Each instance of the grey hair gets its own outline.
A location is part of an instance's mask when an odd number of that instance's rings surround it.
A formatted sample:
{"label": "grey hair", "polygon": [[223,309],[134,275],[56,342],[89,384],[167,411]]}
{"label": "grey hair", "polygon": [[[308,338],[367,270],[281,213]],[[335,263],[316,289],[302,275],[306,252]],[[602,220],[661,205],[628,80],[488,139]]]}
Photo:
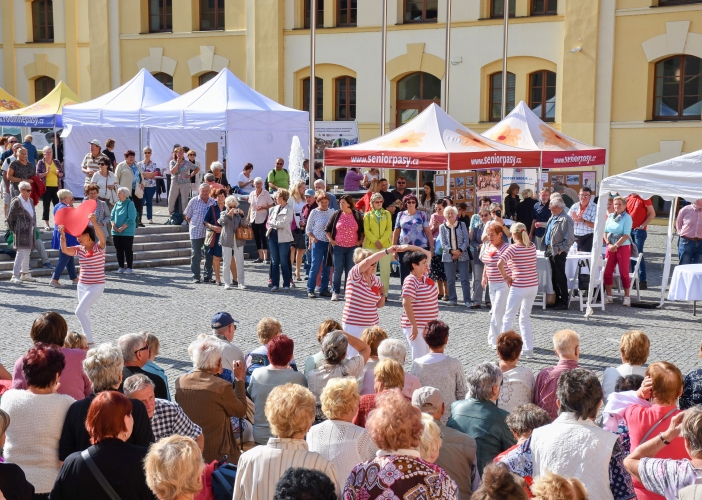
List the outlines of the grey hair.
{"label": "grey hair", "polygon": [[550,424],[552,420],[547,412],[543,409],[532,403],[528,403],[515,407],[506,419],[506,423],[510,430],[518,437],[522,437],[529,436],[534,429]]}
{"label": "grey hair", "polygon": [[384,339],[379,345],[377,350],[379,359],[389,358],[393,359],[403,365],[404,365],[406,358],[406,348],[404,343],[397,339]]}
{"label": "grey hair", "polygon": [[485,362],[476,366],[468,372],[466,378],[468,389],[468,396],[482,401],[487,401],[491,400],[494,386],[501,384],[503,377],[502,372],[499,367],[495,363]]}
{"label": "grey hair", "polygon": [[381,200],[379,201],[384,201],[384,199],[381,193],[379,192],[377,192],[373,194],[370,199],[371,203],[373,203],[376,201]]}
{"label": "grey hair", "polygon": [[541,193],[544,192],[548,192],[550,195],[550,191],[548,187],[542,187],[539,192]]}
{"label": "grey hair", "polygon": [[128,363],[136,359],[135,351],[141,348],[146,341],[142,335],[137,333],[131,333],[120,336],[117,342],[122,354],[125,363]]}
{"label": "grey hair", "polygon": [[204,189],[210,190],[210,185],[204,182],[200,184],[198,188],[198,191],[200,191]]}
{"label": "grey hair", "polygon": [[521,193],[523,198],[533,198],[534,193],[533,192],[530,188],[525,188]]}
{"label": "grey hair", "polygon": [[73,195],[71,191],[67,189],[62,189],[57,192],[57,196],[60,201],[65,199],[68,198],[73,198]]}
{"label": "grey hair", "polygon": [[97,393],[106,390],[111,389],[120,384],[124,360],[120,349],[108,343],[104,343],[89,350],[82,364],[84,371],[91,382],[93,392]]}
{"label": "grey hair", "polygon": [[128,199],[131,195],[131,190],[126,187],[123,186],[118,189],[118,194],[124,193]]}
{"label": "grey hair", "polygon": [[202,334],[188,347],[188,352],[193,362],[193,368],[203,370],[211,370],[215,368],[220,364],[224,345],[216,338]]}
{"label": "grey hair", "polygon": [[257,183],[262,183],[264,182],[262,178],[260,177],[256,177],[254,180],[254,185],[259,184]]}
{"label": "grey hair", "polygon": [[225,206],[228,207],[239,207],[239,202],[235,195],[231,195],[225,198]]}
{"label": "grey hair", "polygon": [[702,455],[702,406],[697,405],[685,410],[685,415],[681,434],[687,441],[691,457],[698,458]]}
{"label": "grey hair", "polygon": [[565,187],[562,184],[558,183],[554,183],[553,187],[553,191],[558,193],[562,193],[565,191]]}
{"label": "grey hair", "polygon": [[550,201],[550,205],[551,207],[555,206],[560,208],[565,209],[565,203],[561,197],[552,197]]}
{"label": "grey hair", "polygon": [[492,212],[497,209],[501,209],[502,208],[500,204],[498,203],[491,203],[489,207],[489,211]]}
{"label": "grey hair", "polygon": [[217,161],[213,162],[212,162],[210,166],[210,170],[216,170],[214,169],[223,170],[223,166],[221,162]]}
{"label": "grey hair", "polygon": [[449,206],[444,209],[444,216],[446,216],[450,213],[452,213],[455,215],[459,214],[458,213],[458,211],[456,207],[454,206]]}
{"label": "grey hair", "polygon": [[20,183],[19,181],[18,188],[20,190],[27,189],[31,189],[31,185],[29,182],[25,181],[21,181]]}
{"label": "grey hair", "polygon": [[321,347],[325,360],[330,364],[338,364],[342,362],[346,355],[348,348],[348,341],[343,331],[339,330],[331,331],[323,338]]}
{"label": "grey hair", "polygon": [[325,185],[324,187],[325,181],[322,179],[317,179],[316,181],[315,179],[314,186],[316,187],[319,185],[321,189],[324,189]]}
{"label": "grey hair", "polygon": [[53,153],[53,150],[51,146],[48,145],[43,148],[42,147],[42,152],[46,153],[48,151]]}
{"label": "grey hair", "polygon": [[597,415],[599,406],[602,401],[603,393],[601,385],[596,375],[592,372],[583,368],[575,368],[575,369],[562,373],[558,380],[556,395],[557,399],[561,402],[559,413],[570,412],[574,413],[576,418],[581,420],[594,419]]}
{"label": "grey hair", "polygon": [[125,396],[130,397],[133,393],[141,390],[150,386],[153,390],[155,387],[155,385],[151,379],[147,376],[143,374],[140,373],[133,375],[124,380],[123,385],[123,392]]}
{"label": "grey hair", "polygon": [[206,174],[205,173],[204,180],[207,182],[214,182],[215,180],[215,175],[212,173],[210,172]]}

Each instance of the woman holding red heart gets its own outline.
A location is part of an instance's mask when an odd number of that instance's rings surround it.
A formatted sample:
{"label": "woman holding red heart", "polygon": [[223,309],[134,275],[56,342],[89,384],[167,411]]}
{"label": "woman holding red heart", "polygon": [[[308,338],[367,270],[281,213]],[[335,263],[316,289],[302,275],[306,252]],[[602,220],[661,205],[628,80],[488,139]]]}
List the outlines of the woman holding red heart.
{"label": "woman holding red heart", "polygon": [[410,273],[404,281],[402,288],[403,314],[401,320],[402,331],[409,343],[413,360],[429,353],[429,349],[421,333],[429,322],[438,319],[438,292],[435,282],[427,276],[432,252],[413,246],[411,250],[404,254],[403,262]]}

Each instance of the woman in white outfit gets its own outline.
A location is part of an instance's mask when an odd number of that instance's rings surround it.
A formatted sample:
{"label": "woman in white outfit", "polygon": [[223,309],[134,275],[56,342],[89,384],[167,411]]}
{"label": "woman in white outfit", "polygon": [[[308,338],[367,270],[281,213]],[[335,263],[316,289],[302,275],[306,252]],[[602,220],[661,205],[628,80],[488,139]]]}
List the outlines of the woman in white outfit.
{"label": "woman in white outfit", "polygon": [[[245,282],[244,259],[244,250],[245,240],[236,240],[236,231],[244,220],[243,213],[238,207],[239,203],[235,196],[231,195],[225,199],[225,209],[221,212],[218,222],[222,229],[220,236],[220,243],[222,247],[223,265],[223,276],[225,284],[225,289],[231,289],[237,287],[240,289],[246,289]],[[232,252],[234,256],[234,266],[232,266]],[[232,279],[239,283],[233,286]]]}
{"label": "woman in white outfit", "polygon": [[[502,332],[512,330],[515,317],[519,309],[519,319],[520,331],[524,344],[521,356],[527,358],[532,357],[533,347],[533,338],[530,314],[538,289],[538,277],[536,269],[536,247],[531,241],[525,225],[521,223],[516,223],[511,226],[510,231],[515,243],[503,252],[498,264],[499,271],[509,287],[506,311],[503,318],[502,327]],[[506,272],[509,265],[510,273]]]}
{"label": "woman in white outfit", "polygon": [[489,283],[490,300],[492,307],[490,325],[488,336],[488,344],[493,349],[497,348],[497,337],[502,331],[503,318],[507,303],[509,288],[498,268],[498,264],[503,252],[507,250],[509,246],[503,241],[501,225],[496,224],[486,225],[483,236],[487,236],[487,241],[483,245],[483,249],[480,259],[483,263],[482,285],[484,289]]}

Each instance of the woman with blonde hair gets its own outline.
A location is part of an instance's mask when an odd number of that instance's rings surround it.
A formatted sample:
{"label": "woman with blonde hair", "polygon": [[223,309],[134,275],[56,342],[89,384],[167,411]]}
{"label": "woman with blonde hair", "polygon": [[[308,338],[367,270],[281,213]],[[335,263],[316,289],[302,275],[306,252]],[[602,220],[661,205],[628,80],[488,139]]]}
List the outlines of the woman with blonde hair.
{"label": "woman with blonde hair", "polygon": [[[523,347],[522,356],[528,358],[532,356],[533,348],[533,337],[530,314],[538,289],[538,277],[536,269],[536,247],[531,241],[527,230],[524,224],[517,222],[511,226],[510,231],[515,242],[503,252],[498,262],[498,268],[503,278],[509,287],[506,308],[502,324],[502,332],[512,330],[516,314],[519,309],[519,320],[520,332],[524,343]],[[508,265],[510,269],[510,275],[505,271]]]}
{"label": "woman with blonde hair", "polygon": [[301,226],[301,219],[302,211],[306,204],[305,192],[306,190],[306,185],[304,180],[300,179],[294,183],[290,193],[291,198],[290,203],[294,210],[295,227],[292,231],[294,237],[290,251],[290,256],[291,266],[295,264],[295,277],[296,281],[302,281],[300,273],[303,256],[306,250],[305,237],[305,233]]}
{"label": "woman with blonde hair", "polygon": [[222,247],[223,269],[222,271],[225,284],[224,289],[230,289],[237,288],[242,289],[246,289],[245,282],[244,259],[244,250],[245,241],[236,238],[236,230],[245,222],[243,211],[239,208],[239,202],[236,196],[230,195],[225,198],[225,210],[222,211],[217,222],[221,226],[222,230],[220,234],[220,243]]}
{"label": "woman with blonde hair", "polygon": [[[392,216],[390,212],[383,208],[384,199],[381,193],[377,192],[370,197],[370,203],[372,208],[366,211],[363,216],[364,236],[363,248],[375,252],[381,252],[391,246],[393,233]],[[380,280],[383,285],[385,292],[386,298],[390,288],[390,265],[393,258],[389,255],[385,254],[379,261],[380,275]]]}
{"label": "woman with blonde hair", "polygon": [[282,272],[283,284],[283,290],[289,293],[292,280],[291,265],[289,255],[291,245],[294,239],[292,232],[292,224],[294,220],[294,209],[288,202],[291,195],[287,189],[277,189],[276,206],[269,210],[267,235],[271,262],[271,292],[278,292],[280,288],[280,277]]}
{"label": "woman with blonde hair", "polygon": [[202,455],[198,446],[192,438],[178,435],[172,435],[159,441],[151,446],[144,460],[144,467],[146,475],[146,482],[149,488],[159,500],[193,500],[202,489],[202,476],[204,465]]}
{"label": "woman with blonde hair", "polygon": [[582,482],[576,478],[566,478],[548,471],[544,475],[537,477],[530,488],[535,500],[588,500],[587,490]]}
{"label": "woman with blonde hair", "polygon": [[[605,369],[603,377],[602,386],[605,402],[615,390],[615,386],[618,379],[630,375],[636,375],[645,376],[646,369],[643,365],[646,363],[650,350],[650,341],[647,335],[641,330],[631,330],[622,335],[619,348],[622,364],[617,367],[609,367]],[[685,408],[683,400],[685,392],[679,401],[681,410]]]}
{"label": "woman with blonde hair", "polygon": [[422,459],[430,463],[435,463],[438,458],[442,443],[441,430],[434,420],[433,416],[426,413],[422,413],[422,422],[424,429],[417,449],[419,452]]}
{"label": "woman with blonde hair", "polygon": [[388,338],[387,332],[377,325],[364,330],[361,336],[361,340],[367,344],[371,350],[369,358],[364,367],[364,371],[363,376],[358,378],[359,386],[361,389],[361,395],[371,394],[375,392],[374,385],[374,368],[379,361],[378,348],[381,342]]}
{"label": "woman with blonde hair", "polygon": [[368,190],[360,200],[355,204],[355,208],[361,212],[364,213],[372,209],[371,197],[376,193],[380,193],[380,183],[378,179],[372,179],[368,186]]}

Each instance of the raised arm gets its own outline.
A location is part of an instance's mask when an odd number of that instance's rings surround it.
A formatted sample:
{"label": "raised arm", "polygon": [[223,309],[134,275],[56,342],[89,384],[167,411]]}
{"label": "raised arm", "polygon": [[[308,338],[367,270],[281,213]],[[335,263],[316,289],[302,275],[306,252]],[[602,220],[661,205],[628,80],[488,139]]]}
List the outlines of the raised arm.
{"label": "raised arm", "polygon": [[60,234],[60,238],[61,250],[64,254],[71,256],[76,256],[76,249],[72,247],[70,249],[66,244],[65,229],[63,225],[59,225],[58,230]]}

